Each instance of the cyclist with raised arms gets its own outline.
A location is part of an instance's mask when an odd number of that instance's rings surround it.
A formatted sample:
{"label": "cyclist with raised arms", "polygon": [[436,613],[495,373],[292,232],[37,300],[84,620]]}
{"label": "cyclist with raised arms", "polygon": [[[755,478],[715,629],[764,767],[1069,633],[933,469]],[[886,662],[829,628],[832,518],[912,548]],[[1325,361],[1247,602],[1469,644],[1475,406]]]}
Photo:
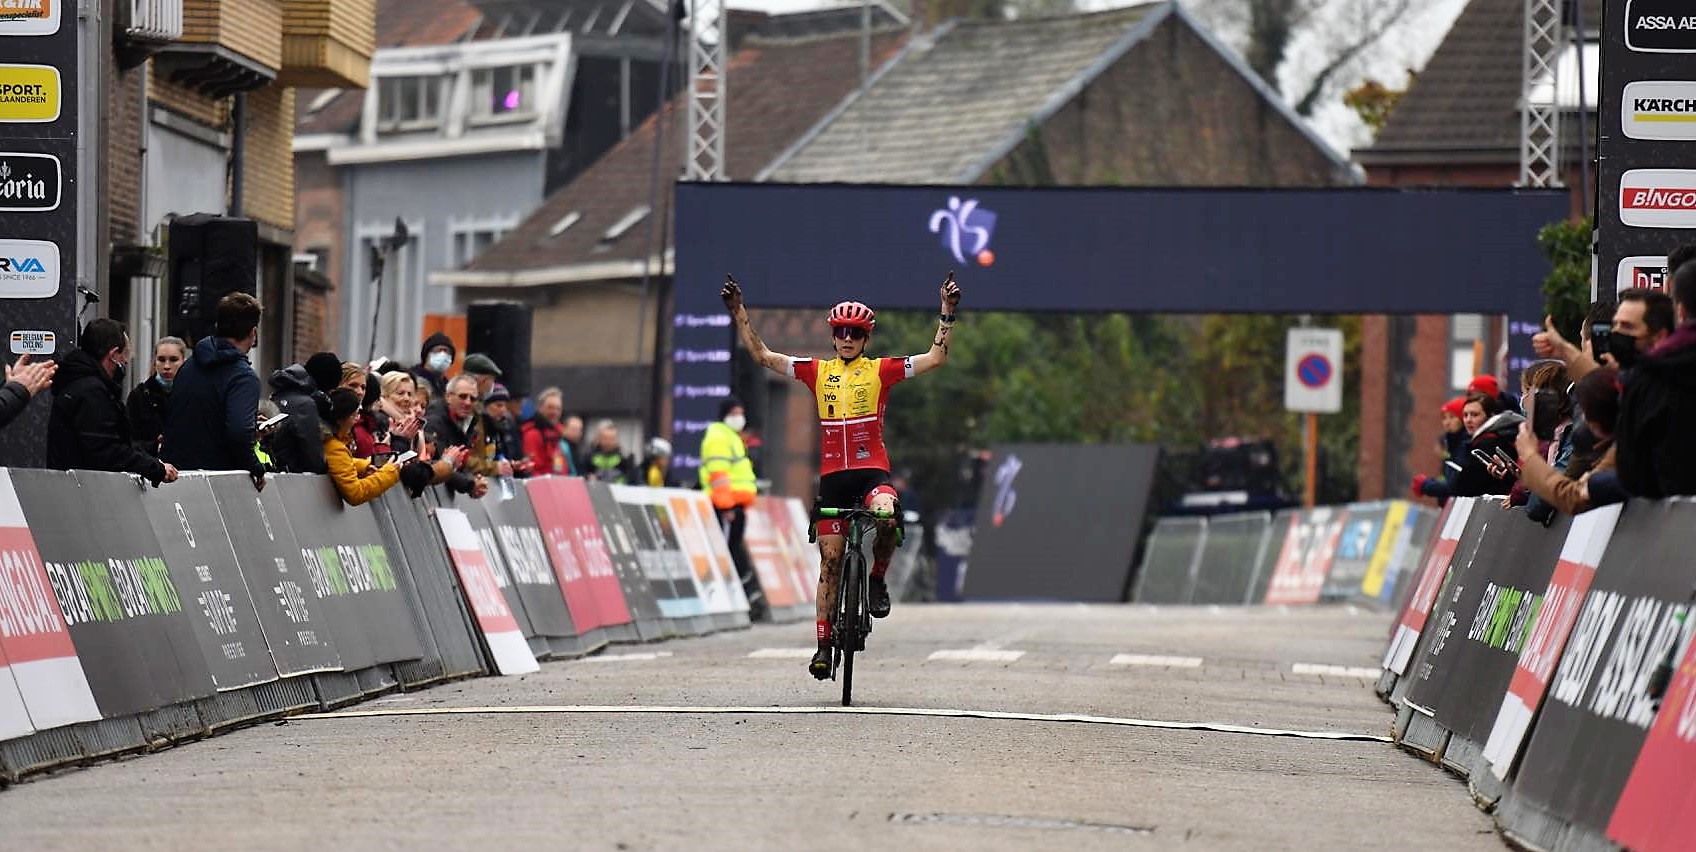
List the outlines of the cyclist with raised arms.
{"label": "cyclist with raised arms", "polygon": [[[823,361],[772,352],[750,326],[739,284],[729,275],[720,294],[736,325],[740,340],[757,364],[806,384],[815,393],[820,425],[820,507],[848,509],[862,505],[893,515],[897,509],[896,491],[891,485],[890,466],[883,438],[883,421],[889,389],[899,382],[941,367],[948,358],[956,310],[963,293],[950,272],[941,288],[939,326],[931,348],[923,354],[902,358],[865,357],[864,353],[876,323],[873,310],[860,302],[844,301],[833,307],[827,316],[836,357]],[[818,649],[809,664],[810,674],[821,680],[831,677],[830,627],[845,544],[845,522],[833,519],[817,521],[821,568],[816,606]],[[874,545],[869,609],[874,618],[888,616],[891,606],[885,576],[897,544],[893,521],[882,522]]]}

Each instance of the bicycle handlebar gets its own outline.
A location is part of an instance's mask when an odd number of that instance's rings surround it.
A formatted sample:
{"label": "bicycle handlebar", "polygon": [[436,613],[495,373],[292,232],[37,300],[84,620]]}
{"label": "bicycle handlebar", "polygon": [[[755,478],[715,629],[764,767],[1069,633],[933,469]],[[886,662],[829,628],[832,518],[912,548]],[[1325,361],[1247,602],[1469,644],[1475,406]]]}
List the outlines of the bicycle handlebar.
{"label": "bicycle handlebar", "polygon": [[819,516],[826,519],[847,519],[862,516],[883,520],[895,519],[895,512],[888,510],[879,510],[856,508],[850,509],[824,508],[820,507]]}

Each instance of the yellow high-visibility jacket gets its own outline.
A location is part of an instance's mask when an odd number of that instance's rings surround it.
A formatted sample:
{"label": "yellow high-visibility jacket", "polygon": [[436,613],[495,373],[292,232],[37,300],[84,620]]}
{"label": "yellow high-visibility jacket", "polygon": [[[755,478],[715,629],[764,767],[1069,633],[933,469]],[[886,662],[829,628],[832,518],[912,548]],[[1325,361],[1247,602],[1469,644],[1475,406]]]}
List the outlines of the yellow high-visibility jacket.
{"label": "yellow high-visibility jacket", "polygon": [[714,507],[723,510],[739,506],[752,506],[757,494],[756,478],[742,438],[738,433],[720,420],[709,426],[702,440],[700,478],[703,490],[708,491]]}

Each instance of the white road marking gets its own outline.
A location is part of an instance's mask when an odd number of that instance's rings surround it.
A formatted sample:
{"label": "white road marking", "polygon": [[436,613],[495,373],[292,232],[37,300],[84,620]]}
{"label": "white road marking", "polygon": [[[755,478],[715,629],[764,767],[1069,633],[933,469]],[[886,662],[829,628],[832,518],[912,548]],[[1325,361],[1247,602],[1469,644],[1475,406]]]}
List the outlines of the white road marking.
{"label": "white road marking", "polygon": [[1143,666],[1185,668],[1198,668],[1204,663],[1203,659],[1198,657],[1167,656],[1136,654],[1117,654],[1110,661],[1110,665],[1121,666]]}
{"label": "white road marking", "polygon": [[1358,616],[1360,613],[1360,609],[1353,605],[1347,605],[1346,610],[1347,614],[1351,616]]}
{"label": "white road marking", "polygon": [[1338,741],[1391,742],[1388,736],[1347,732],[1287,730],[1211,722],[1187,722],[1098,716],[1078,714],[1041,714],[962,709],[879,707],[846,707],[830,704],[817,706],[761,707],[702,707],[651,705],[614,706],[606,705],[560,705],[400,708],[342,711],[294,716],[296,720],[326,720],[435,715],[562,714],[769,715],[817,715],[836,714],[959,718],[1060,723],[1076,723],[1172,730],[1197,730],[1265,736],[1275,736]]}
{"label": "white road marking", "polygon": [[754,659],[811,659],[816,649],[806,648],[762,648],[749,653],[748,657]]}
{"label": "white road marking", "polygon": [[638,652],[636,653],[612,654],[597,655],[585,658],[585,662],[612,662],[652,660],[674,656],[671,652]]}
{"label": "white road marking", "polygon": [[1025,652],[981,647],[966,649],[939,650],[929,655],[928,660],[933,661],[999,662],[1012,662],[1021,658]]}
{"label": "white road marking", "polygon": [[1364,667],[1348,667],[1336,665],[1297,663],[1292,665],[1292,673],[1298,675],[1326,675],[1372,679],[1378,678],[1381,673],[1380,669]]}
{"label": "white road marking", "polygon": [[1223,609],[1220,605],[1209,605],[1208,610],[1209,614],[1217,616],[1223,614]]}

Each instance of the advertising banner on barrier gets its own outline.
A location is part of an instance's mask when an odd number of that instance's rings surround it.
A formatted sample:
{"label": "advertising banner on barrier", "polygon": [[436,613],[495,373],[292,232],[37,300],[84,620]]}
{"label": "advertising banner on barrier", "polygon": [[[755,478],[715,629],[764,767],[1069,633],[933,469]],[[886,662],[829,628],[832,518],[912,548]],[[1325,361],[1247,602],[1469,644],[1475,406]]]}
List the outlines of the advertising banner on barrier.
{"label": "advertising banner on barrier", "polygon": [[[1309,604],[1318,602],[1332,567],[1349,514],[1346,508],[1322,507],[1302,513],[1285,542],[1285,550],[1280,556],[1265,599],[1266,604]],[[1299,561],[1295,558],[1297,545],[1302,552]]]}
{"label": "advertising banner on barrier", "polygon": [[0,741],[22,737],[31,734],[35,730],[29,718],[27,709],[12,673],[9,659],[4,655],[4,643],[0,641]]}
{"label": "advertising banner on barrier", "polygon": [[1333,600],[1351,599],[1361,594],[1372,557],[1381,538],[1390,508],[1386,502],[1352,504],[1346,508],[1347,518],[1342,526],[1332,565],[1327,574],[1321,592],[1322,597]]}
{"label": "advertising banner on barrier", "polygon": [[1475,743],[1486,743],[1500,704],[1536,623],[1572,518],[1561,515],[1549,529],[1528,521],[1522,512],[1491,501],[1473,511],[1486,513],[1486,527],[1480,545],[1464,568],[1457,566],[1451,590],[1430,628],[1440,640],[1429,643],[1415,668],[1409,700],[1432,711],[1440,726]]}
{"label": "advertising banner on barrier", "polygon": [[805,605],[812,598],[806,592],[804,586],[796,577],[793,565],[785,558],[776,528],[769,515],[757,505],[746,513],[747,519],[744,542],[769,606],[776,609]]}
{"label": "advertising banner on barrier", "polygon": [[93,475],[87,488],[67,472],[12,470],[11,479],[101,714],[109,718],[141,713],[210,696],[215,689],[186,615],[183,600],[171,579],[140,503],[139,480],[119,474]]}
{"label": "advertising banner on barrier", "polygon": [[[1088,602],[1119,602],[1125,598],[1160,448],[1146,444],[1013,444],[993,447],[977,500],[975,547],[964,587],[967,600],[1041,599]],[[1032,566],[1053,566],[1064,570],[1033,571]]]}
{"label": "advertising banner on barrier", "polygon": [[[698,502],[690,492],[668,488],[665,492],[683,552],[702,592],[706,611],[710,614],[730,613],[736,611],[736,600],[731,590],[732,583],[722,569],[718,552],[713,546],[713,540],[723,541],[723,535],[716,524],[709,527],[697,508]],[[728,549],[723,553],[728,563]]]}
{"label": "advertising banner on barrier", "polygon": [[[587,603],[593,606],[595,627],[609,627],[631,623],[632,616],[618,576],[600,538],[599,522],[584,480],[574,477],[546,477],[529,483],[534,498],[538,487],[546,497],[536,505],[538,519],[555,555],[564,560],[566,553],[575,555],[580,570]],[[577,617],[574,605],[573,616],[582,626],[583,619]]]}
{"label": "advertising banner on barrier", "polygon": [[280,674],[284,677],[343,669],[327,611],[300,559],[300,551],[282,505],[280,490],[270,487],[256,494],[252,481],[243,473],[211,474],[206,476],[255,607],[263,634]]}
{"label": "advertising banner on barrier", "polygon": [[610,486],[613,495],[623,511],[635,536],[636,557],[663,618],[686,618],[703,613],[699,598],[685,598],[686,594],[692,593],[692,584],[681,588],[673,581],[671,560],[664,550],[665,545],[650,507],[641,500],[640,489],[627,486]]}
{"label": "advertising banner on barrier", "polygon": [[663,618],[653,588],[645,575],[637,553],[636,534],[622,506],[614,496],[609,485],[598,482],[587,482],[586,487],[602,533],[602,544],[611,558],[625,601],[634,620],[640,623],[651,623]]}
{"label": "advertising banner on barrier", "polygon": [[4,653],[11,676],[29,716],[31,726],[39,730],[100,719],[99,711],[43,560],[27,522],[9,471],[0,467],[0,652]]}
{"label": "advertising banner on barrier", "polygon": [[1397,500],[1389,503],[1377,541],[1372,545],[1366,570],[1359,591],[1366,598],[1385,602],[1387,586],[1392,592],[1395,584],[1395,574],[1410,540],[1412,527],[1408,522],[1410,506],[1407,502]]}
{"label": "advertising banner on barrier", "polygon": [[[821,555],[816,542],[810,541],[811,521],[809,508],[798,498],[786,498],[790,523],[787,531],[796,548],[799,558],[798,570],[807,603],[816,602],[817,592],[817,578],[821,563]],[[919,548],[920,542],[915,538],[909,537],[904,547]]]}
{"label": "advertising banner on barrier", "polygon": [[[279,490],[306,569],[329,614],[344,667],[350,672],[384,663],[418,659],[422,655],[408,607],[368,506],[346,507],[327,476],[281,475],[266,491]],[[351,642],[343,641],[344,636],[355,637]]]}
{"label": "advertising banner on barrier", "polygon": [[1696,541],[1696,504],[1633,501],[1626,506],[1595,575],[1530,737],[1515,786],[1520,795],[1597,832],[1605,831],[1654,717],[1654,702],[1645,689],[1656,666],[1689,629],[1686,619],[1694,573],[1687,566]]}
{"label": "advertising banner on barrier", "polygon": [[1506,779],[1519,753],[1526,734],[1543,701],[1556,663],[1560,660],[1598,566],[1610,540],[1623,506],[1616,505],[1588,511],[1573,518],[1529,637],[1517,661],[1515,669],[1483,751],[1497,779]]}
{"label": "advertising banner on barrier", "polygon": [[544,536],[531,496],[534,480],[526,487],[516,489],[512,499],[503,499],[493,492],[478,501],[489,524],[484,551],[493,560],[498,559],[522,604],[522,610],[529,623],[530,635],[569,637],[580,635],[561,590],[547,540]]}
{"label": "advertising banner on barrier", "polygon": [[279,676],[258,621],[258,616],[204,473],[183,474],[176,482],[142,492],[141,501],[172,577],[187,602],[188,613],[216,689],[224,691],[275,681]]}
{"label": "advertising banner on barrier", "polygon": [[1608,837],[1637,852],[1681,852],[1688,849],[1696,835],[1696,728],[1696,642],[1686,648],[1607,828]]}
{"label": "advertising banner on barrier", "polygon": [[[1456,498],[1450,501],[1449,513],[1443,529],[1421,568],[1413,594],[1394,631],[1382,666],[1398,675],[1406,675],[1409,664],[1441,590],[1462,539],[1468,532],[1476,498]],[[1473,542],[1478,530],[1472,528]]]}
{"label": "advertising banner on barrier", "polygon": [[445,489],[438,492],[439,508],[453,509],[462,513],[478,538],[495,581],[520,632],[528,640],[539,635],[528,614],[525,600],[501,550],[484,502],[446,493]]}
{"label": "advertising banner on barrier", "polygon": [[466,599],[484,636],[500,675],[514,675],[537,672],[540,668],[499,588],[480,541],[463,512],[457,509],[439,508],[434,515],[442,532]]}
{"label": "advertising banner on barrier", "polygon": [[[781,561],[788,567],[788,573],[793,579],[798,600],[806,604],[816,601],[819,564],[816,545],[808,545],[805,525],[798,526],[788,498],[763,496],[757,499],[756,509],[764,514],[771,527]],[[807,557],[810,549],[813,558]]]}

